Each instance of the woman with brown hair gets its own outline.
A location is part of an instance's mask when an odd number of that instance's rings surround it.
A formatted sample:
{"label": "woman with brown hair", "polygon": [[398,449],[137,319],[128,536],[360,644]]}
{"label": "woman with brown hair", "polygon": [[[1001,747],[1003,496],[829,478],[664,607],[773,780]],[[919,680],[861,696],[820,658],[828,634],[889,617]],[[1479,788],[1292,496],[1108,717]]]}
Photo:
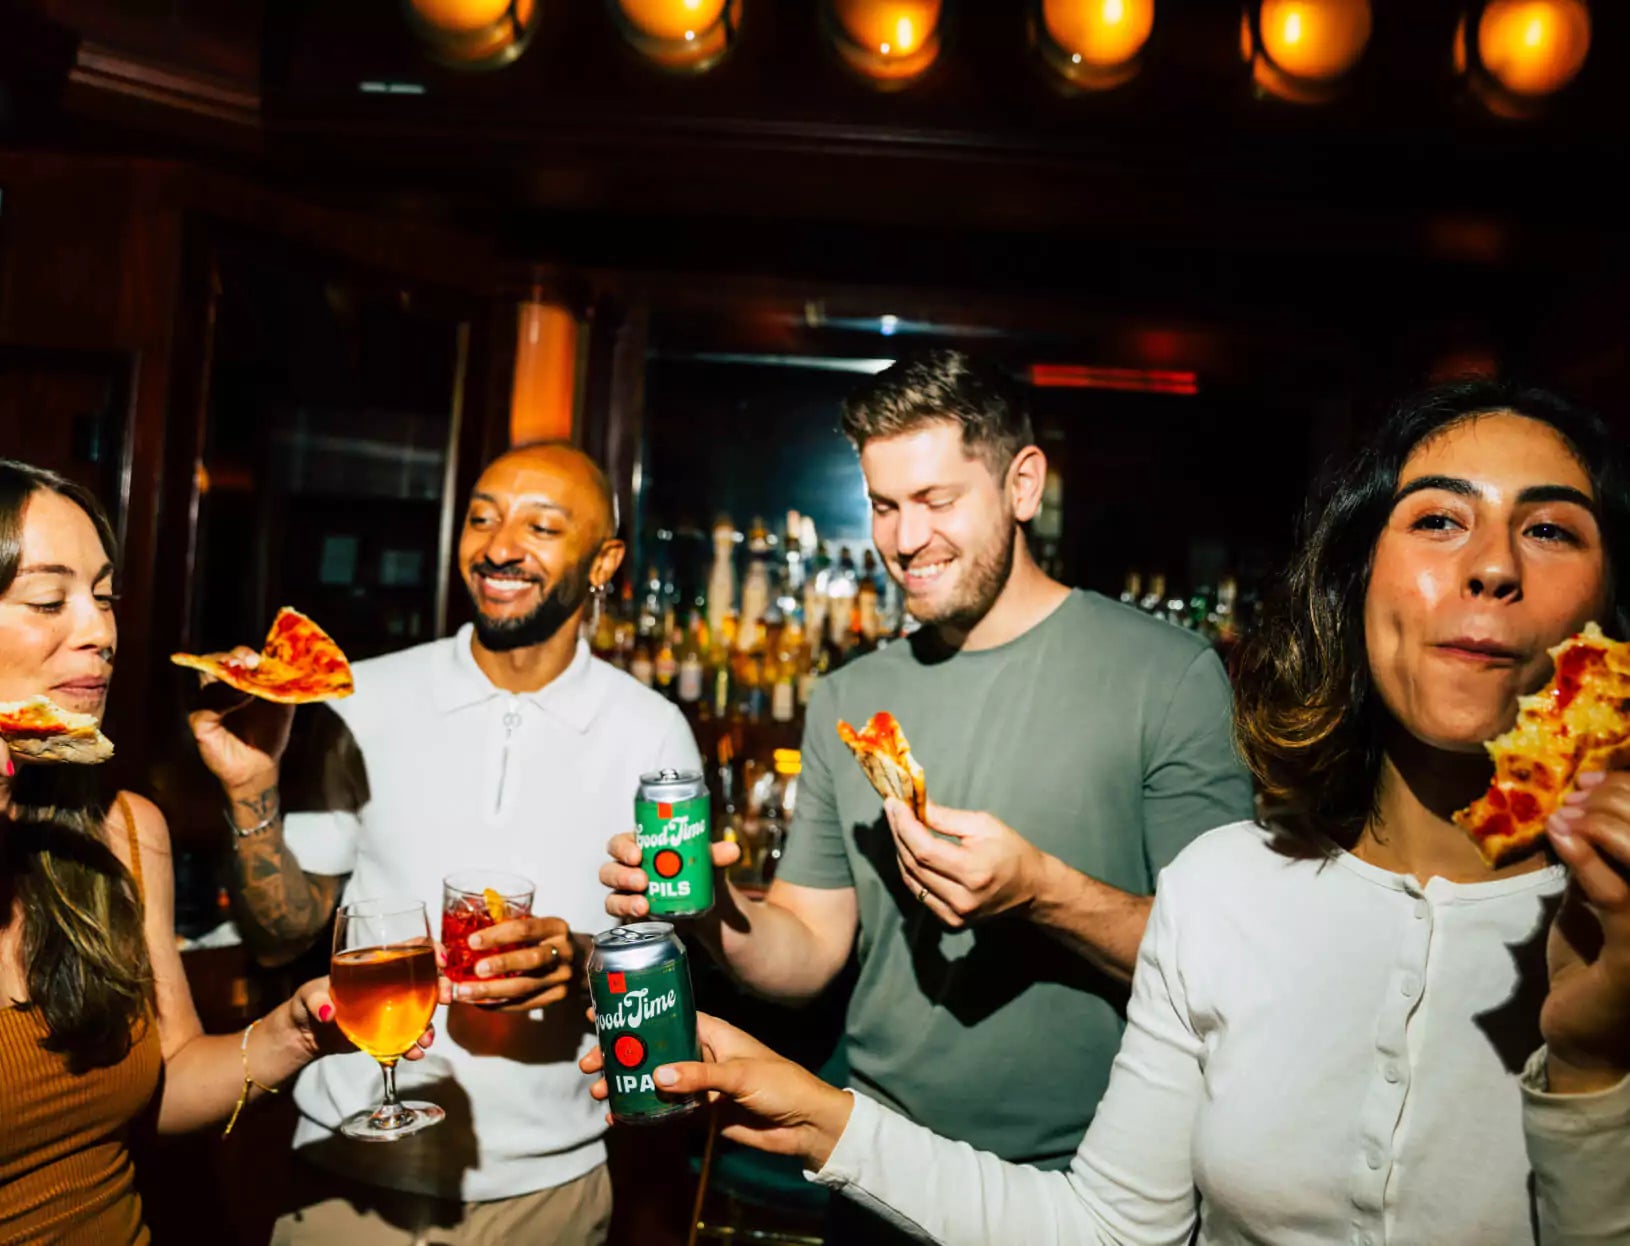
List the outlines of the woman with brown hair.
{"label": "woman with brown hair", "polygon": [[[206,1037],[194,1009],[177,946],[173,920],[174,885],[168,829],[158,808],[138,795],[122,791],[105,807],[94,767],[32,763],[12,755],[0,741],[0,1242],[61,1242],[103,1245],[147,1242],[126,1139],[133,1121],[148,1114],[160,1133],[180,1132],[220,1122],[324,1052],[350,1048],[334,1028],[326,978],[307,983],[288,1001],[237,1035]],[[44,695],[68,711],[102,716],[115,658],[114,534],[91,494],[54,473],[0,458],[0,703]]]}
{"label": "woman with brown hair", "polygon": [[[1005,1164],[824,1084],[732,1028],[706,1017],[701,1031],[709,1062],[667,1066],[656,1081],[675,1092],[715,1092],[728,1138],[802,1157],[817,1177],[924,1238],[955,1243],[1497,1243],[1630,1241],[1630,772],[1585,775],[1549,829],[1551,853],[1492,869],[1449,818],[1488,784],[1485,741],[1512,724],[1517,699],[1551,674],[1547,649],[1594,620],[1629,638],[1621,576],[1630,556],[1630,499],[1617,445],[1602,423],[1542,391],[1467,382],[1407,402],[1312,504],[1286,586],[1242,658],[1236,736],[1271,811],[1265,821],[1218,828],[1188,847],[1160,877],[1111,1084],[1067,1174]],[[908,878],[953,853],[891,800],[889,812]]]}

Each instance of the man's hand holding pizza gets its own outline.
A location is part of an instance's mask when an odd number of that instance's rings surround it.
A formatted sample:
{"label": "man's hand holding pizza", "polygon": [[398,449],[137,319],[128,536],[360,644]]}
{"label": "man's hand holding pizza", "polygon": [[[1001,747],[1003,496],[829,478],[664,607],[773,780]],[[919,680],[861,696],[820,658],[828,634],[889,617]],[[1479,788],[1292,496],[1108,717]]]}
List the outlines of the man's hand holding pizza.
{"label": "man's hand holding pizza", "polygon": [[894,838],[900,871],[912,894],[950,928],[957,928],[1033,903],[1045,879],[1047,855],[999,819],[988,813],[957,810],[926,802],[926,819],[919,819],[908,803],[891,796],[884,806]]}
{"label": "man's hand holding pizza", "polygon": [[[231,798],[252,797],[277,784],[279,767],[290,736],[294,706],[244,694],[224,708],[201,708],[190,713],[188,720],[205,765],[216,775]],[[251,666],[261,655],[242,645],[226,656]],[[201,681],[207,685],[215,682],[206,674]]]}
{"label": "man's hand holding pizza", "polygon": [[444,1001],[476,1004],[500,1011],[528,1011],[562,1001],[584,985],[590,937],[573,933],[562,918],[526,916],[503,921],[470,934],[469,947],[477,953],[499,948],[475,962],[473,968],[479,980],[454,984]]}

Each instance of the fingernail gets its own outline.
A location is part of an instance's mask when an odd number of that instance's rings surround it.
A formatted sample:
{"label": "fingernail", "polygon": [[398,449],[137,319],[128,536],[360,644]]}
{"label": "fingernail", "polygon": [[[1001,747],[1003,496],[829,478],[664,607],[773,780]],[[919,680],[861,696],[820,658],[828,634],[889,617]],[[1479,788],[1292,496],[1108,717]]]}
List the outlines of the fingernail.
{"label": "fingernail", "polygon": [[330,1021],[334,1012],[333,1006],[325,1004],[318,1009],[318,1016],[320,1021],[326,1023]]}
{"label": "fingernail", "polygon": [[477,976],[484,977],[489,976],[491,971],[490,962],[484,960],[479,962],[475,966],[475,971]]}
{"label": "fingernail", "polygon": [[483,946],[483,942],[482,937],[478,934],[471,934],[468,939],[467,943],[468,947],[475,949]]}
{"label": "fingernail", "polygon": [[1600,771],[1592,771],[1579,774],[1575,780],[1575,787],[1581,789],[1588,789],[1599,785],[1604,782],[1607,776],[1606,772]]}
{"label": "fingernail", "polygon": [[1546,826],[1553,840],[1560,843],[1571,844],[1575,841],[1573,830],[1569,822],[1561,817],[1554,815],[1547,820]]}
{"label": "fingernail", "polygon": [[457,1000],[464,1002],[469,1002],[473,996],[472,988],[464,984],[460,984],[455,987],[454,995]]}
{"label": "fingernail", "polygon": [[1580,805],[1563,805],[1557,809],[1553,816],[1570,823],[1584,817],[1586,811]]}
{"label": "fingernail", "polygon": [[1563,799],[1563,805],[1568,806],[1579,805],[1585,802],[1589,796],[1588,790],[1585,791],[1575,790],[1569,792]]}
{"label": "fingernail", "polygon": [[7,777],[12,777],[15,773],[15,764],[12,760],[8,758],[5,767],[5,773]]}
{"label": "fingernail", "polygon": [[665,1066],[658,1069],[654,1076],[657,1083],[664,1086],[672,1086],[678,1083],[679,1077],[677,1071],[670,1067]]}

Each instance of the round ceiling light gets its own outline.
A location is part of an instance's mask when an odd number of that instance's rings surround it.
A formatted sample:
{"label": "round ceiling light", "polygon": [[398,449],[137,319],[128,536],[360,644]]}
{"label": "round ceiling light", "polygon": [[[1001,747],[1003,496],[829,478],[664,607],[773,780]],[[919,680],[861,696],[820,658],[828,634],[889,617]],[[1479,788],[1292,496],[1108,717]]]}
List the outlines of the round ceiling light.
{"label": "round ceiling light", "polygon": [[625,38],[643,56],[665,69],[687,72],[701,72],[715,65],[734,44],[740,27],[742,0],[608,0],[614,17]]}
{"label": "round ceiling light", "polygon": [[1330,97],[1362,58],[1372,31],[1372,15],[1369,0],[1256,0],[1246,6],[1242,28],[1242,53],[1252,66],[1253,80],[1265,92],[1293,102],[1314,104]]}
{"label": "round ceiling light", "polygon": [[1087,89],[1108,89],[1128,81],[1138,71],[1140,55],[1151,33],[1154,19],[1154,0],[1033,0],[1030,23],[1031,37],[1046,63],[1069,83]]}
{"label": "round ceiling light", "polygon": [[847,66],[880,87],[898,89],[919,79],[937,60],[940,49],[939,27],[943,0],[827,0],[824,10],[833,44]]}
{"label": "round ceiling light", "polygon": [[472,70],[493,69],[509,64],[523,52],[536,24],[537,0],[403,0],[407,22],[427,54],[439,63],[458,69]]}

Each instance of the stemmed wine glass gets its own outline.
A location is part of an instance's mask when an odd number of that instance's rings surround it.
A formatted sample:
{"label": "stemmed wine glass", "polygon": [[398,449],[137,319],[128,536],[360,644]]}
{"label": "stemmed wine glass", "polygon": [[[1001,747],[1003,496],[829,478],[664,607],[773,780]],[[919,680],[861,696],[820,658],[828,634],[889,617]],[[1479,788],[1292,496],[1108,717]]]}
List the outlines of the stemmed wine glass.
{"label": "stemmed wine glass", "polygon": [[384,1101],[378,1108],[355,1113],[341,1125],[341,1132],[352,1139],[393,1142],[444,1120],[445,1112],[429,1102],[403,1102],[398,1099],[395,1082],[396,1062],[412,1048],[433,1017],[438,997],[436,959],[424,903],[398,899],[358,901],[342,906],[337,912],[329,987],[339,1028],[358,1047],[379,1061],[384,1079]]}

